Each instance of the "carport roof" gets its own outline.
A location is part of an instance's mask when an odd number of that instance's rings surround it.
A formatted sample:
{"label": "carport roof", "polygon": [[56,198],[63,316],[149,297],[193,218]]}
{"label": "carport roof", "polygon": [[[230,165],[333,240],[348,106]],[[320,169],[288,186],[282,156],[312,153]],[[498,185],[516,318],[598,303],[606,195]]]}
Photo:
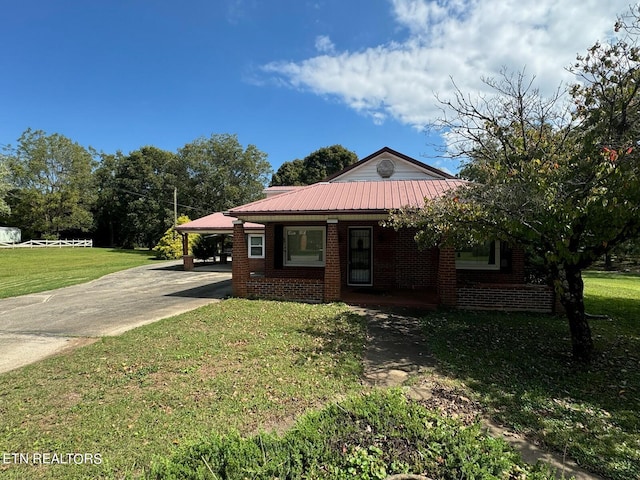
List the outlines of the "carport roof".
{"label": "carport roof", "polygon": [[[181,233],[198,233],[221,234],[229,234],[233,233],[233,221],[238,220],[234,217],[226,216],[221,212],[217,212],[177,226],[176,230]],[[244,224],[245,230],[264,230],[264,225],[248,222]]]}

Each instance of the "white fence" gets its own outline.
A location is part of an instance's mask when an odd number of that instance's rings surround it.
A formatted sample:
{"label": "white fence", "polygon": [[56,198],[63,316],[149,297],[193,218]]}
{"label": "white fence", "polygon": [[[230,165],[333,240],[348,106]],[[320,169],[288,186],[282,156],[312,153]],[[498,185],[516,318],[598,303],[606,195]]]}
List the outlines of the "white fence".
{"label": "white fence", "polygon": [[92,247],[93,245],[91,239],[83,239],[79,240],[32,240],[20,243],[6,243],[0,242],[0,248],[33,248],[56,247],[60,248],[64,247],[81,248]]}

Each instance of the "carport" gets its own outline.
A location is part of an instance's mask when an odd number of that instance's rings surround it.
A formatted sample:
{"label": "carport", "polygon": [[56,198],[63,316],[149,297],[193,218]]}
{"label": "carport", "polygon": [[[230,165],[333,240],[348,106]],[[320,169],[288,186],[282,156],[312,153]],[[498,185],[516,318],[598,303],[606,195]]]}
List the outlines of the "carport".
{"label": "carport", "polygon": [[[222,246],[226,237],[233,237],[233,222],[237,220],[235,217],[226,216],[221,212],[217,212],[177,226],[176,231],[180,233],[182,237],[183,251],[183,266],[184,270],[192,270],[194,267],[194,256],[189,254],[189,241],[188,237],[190,233],[205,235],[219,235]],[[260,234],[264,234],[264,225],[248,222],[244,224],[244,229],[249,233]]]}

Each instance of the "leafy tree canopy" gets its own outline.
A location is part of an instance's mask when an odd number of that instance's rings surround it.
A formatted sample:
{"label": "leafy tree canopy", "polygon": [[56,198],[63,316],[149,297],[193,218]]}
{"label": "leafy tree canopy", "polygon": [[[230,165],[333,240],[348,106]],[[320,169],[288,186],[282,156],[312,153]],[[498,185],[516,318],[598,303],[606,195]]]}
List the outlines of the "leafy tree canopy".
{"label": "leafy tree canopy", "polygon": [[86,232],[92,228],[93,220],[91,209],[95,198],[92,180],[92,172],[95,165],[95,151],[84,147],[59,134],[47,135],[44,131],[27,129],[21,136],[16,147],[8,147],[7,159],[11,174],[11,182],[14,189],[12,197],[12,220],[15,225],[20,227],[30,236],[44,235],[54,237],[59,236],[61,232],[77,231]]}
{"label": "leafy tree canopy", "polygon": [[11,213],[11,209],[5,199],[10,189],[9,176],[9,170],[8,166],[4,163],[2,158],[0,156],[0,216],[7,215]]}
{"label": "leafy tree canopy", "polygon": [[[115,158],[115,163],[103,166],[114,169],[112,177],[103,172],[102,176],[113,180],[104,186],[103,199],[109,204],[110,211],[114,213],[116,218],[118,243],[128,248],[139,247],[153,247],[166,229],[173,224],[173,200],[179,167],[177,156],[173,153],[150,146],[146,146],[125,156],[120,155]],[[111,205],[109,198],[114,202]]]}
{"label": "leafy tree canopy", "polygon": [[439,200],[429,201],[421,210],[397,212],[390,222],[397,227],[411,225],[419,227],[417,239],[421,245],[461,245],[496,238],[521,245],[543,262],[568,317],[574,358],[589,361],[593,351],[591,332],[585,315],[581,272],[614,246],[638,235],[640,228],[640,60],[637,36],[639,22],[638,9],[616,24],[620,37],[611,45],[595,44],[586,55],[578,58],[572,69],[580,81],[564,94],[560,91],[550,98],[544,98],[523,73],[515,75],[504,72],[500,79],[484,79],[494,92],[493,96],[475,99],[458,90],[455,99],[442,102],[446,116],[438,124],[454,141],[452,154],[465,160],[460,174],[473,181]]}
{"label": "leafy tree canopy", "polygon": [[271,180],[271,186],[282,185],[308,185],[322,181],[327,177],[342,170],[352,164],[357,162],[358,158],[355,152],[351,151],[340,145],[332,145],[334,146],[324,147],[310,154],[302,160],[297,159],[290,162],[283,163]]}
{"label": "leafy tree canopy", "polygon": [[236,135],[224,134],[214,134],[207,138],[203,137],[187,144],[177,152],[181,165],[186,166],[188,175],[187,204],[197,206],[207,213],[225,210],[261,198],[271,172],[271,167],[267,160],[267,155],[252,144],[243,149]]}
{"label": "leafy tree canopy", "polygon": [[296,158],[295,160],[283,163],[274,174],[271,179],[270,186],[299,186],[304,185],[301,178],[304,167],[304,161]]}

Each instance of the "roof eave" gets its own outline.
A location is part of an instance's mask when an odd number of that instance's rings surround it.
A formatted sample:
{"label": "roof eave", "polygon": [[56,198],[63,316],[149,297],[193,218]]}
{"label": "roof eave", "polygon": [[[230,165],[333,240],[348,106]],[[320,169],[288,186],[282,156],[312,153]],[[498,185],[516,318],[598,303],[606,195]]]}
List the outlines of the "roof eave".
{"label": "roof eave", "polygon": [[304,221],[325,221],[331,219],[335,219],[344,221],[353,220],[366,220],[377,221],[387,219],[390,213],[389,210],[351,210],[349,211],[286,211],[264,212],[234,212],[234,216],[241,220],[246,221],[261,223]]}

